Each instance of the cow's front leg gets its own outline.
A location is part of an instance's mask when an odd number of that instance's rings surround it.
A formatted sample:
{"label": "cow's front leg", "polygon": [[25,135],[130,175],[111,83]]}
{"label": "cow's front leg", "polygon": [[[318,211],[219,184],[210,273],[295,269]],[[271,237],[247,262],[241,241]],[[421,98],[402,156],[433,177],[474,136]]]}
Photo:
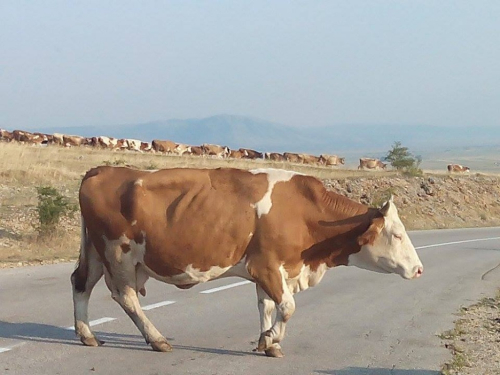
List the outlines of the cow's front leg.
{"label": "cow's front leg", "polygon": [[[283,339],[287,322],[293,314],[295,310],[295,302],[292,294],[287,286],[283,267],[282,266],[272,272],[268,267],[262,274],[256,275],[258,286],[263,290],[259,297],[259,310],[262,309],[261,316],[261,327],[262,331],[259,340],[257,351],[264,351],[268,356],[275,357],[282,357],[283,353],[279,344]],[[269,306],[273,302],[277,308],[276,318],[274,324],[269,328],[272,311]]]}
{"label": "cow's front leg", "polygon": [[[272,325],[272,314],[275,308],[275,303],[259,285],[257,285],[258,306],[260,317],[261,339],[264,333],[264,338],[267,331],[271,329]],[[270,347],[266,349],[260,347],[261,340],[259,338],[259,347],[255,350],[264,350],[267,356],[272,357],[284,357],[279,343],[271,343]],[[266,346],[265,341],[263,346]]]}

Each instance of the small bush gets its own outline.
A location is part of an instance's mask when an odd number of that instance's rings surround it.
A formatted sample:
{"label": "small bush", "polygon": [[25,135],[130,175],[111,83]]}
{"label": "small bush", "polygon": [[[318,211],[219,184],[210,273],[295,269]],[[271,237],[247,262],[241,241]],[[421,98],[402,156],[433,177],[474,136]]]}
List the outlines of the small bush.
{"label": "small bush", "polygon": [[159,168],[159,166],[154,162],[150,162],[149,164],[145,166],[145,169],[148,170],[158,170]]}
{"label": "small bush", "polygon": [[116,159],[112,161],[108,160],[103,161],[103,164],[107,166],[117,166],[124,165],[126,164],[126,160],[122,159]]}
{"label": "small bush", "polygon": [[392,187],[391,187],[384,190],[380,190],[375,192],[373,195],[372,201],[370,205],[371,207],[378,208],[382,207],[382,205],[390,199],[390,197],[395,195],[396,190]]}
{"label": "small bush", "polygon": [[37,229],[41,236],[46,236],[54,232],[61,218],[66,215],[71,214],[77,210],[76,205],[70,203],[68,198],[59,193],[54,187],[48,186],[40,186],[35,189],[37,189],[38,199],[37,212],[39,225]]}

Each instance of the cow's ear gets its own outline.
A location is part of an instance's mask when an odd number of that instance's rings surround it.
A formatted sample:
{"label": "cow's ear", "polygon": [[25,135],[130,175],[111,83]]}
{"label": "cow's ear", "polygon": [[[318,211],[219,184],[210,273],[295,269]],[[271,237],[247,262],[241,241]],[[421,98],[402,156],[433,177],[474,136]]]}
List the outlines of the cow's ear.
{"label": "cow's ear", "polygon": [[357,240],[359,245],[362,246],[369,244],[372,245],[377,237],[379,235],[383,228],[384,224],[384,218],[377,218],[372,221],[372,222],[370,226],[367,230],[366,232],[359,236]]}

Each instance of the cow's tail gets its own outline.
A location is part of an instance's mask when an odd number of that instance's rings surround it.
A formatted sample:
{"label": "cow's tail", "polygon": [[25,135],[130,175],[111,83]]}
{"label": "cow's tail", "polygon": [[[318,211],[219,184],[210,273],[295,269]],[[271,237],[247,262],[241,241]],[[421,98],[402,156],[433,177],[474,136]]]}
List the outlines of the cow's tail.
{"label": "cow's tail", "polygon": [[85,217],[81,216],[81,233],[80,250],[79,257],[76,263],[74,272],[71,276],[71,280],[74,288],[76,291],[81,293],[85,292],[85,288],[88,275],[88,256],[87,252],[89,249],[89,241],[86,227],[84,218]]}

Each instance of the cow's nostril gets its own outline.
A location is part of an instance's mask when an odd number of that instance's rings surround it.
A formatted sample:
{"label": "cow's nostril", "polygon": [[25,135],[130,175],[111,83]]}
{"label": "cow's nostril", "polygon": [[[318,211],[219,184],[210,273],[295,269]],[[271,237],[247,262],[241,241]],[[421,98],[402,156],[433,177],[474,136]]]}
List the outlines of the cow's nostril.
{"label": "cow's nostril", "polygon": [[415,278],[417,278],[421,276],[423,272],[423,267],[419,266],[421,267],[418,267],[416,272],[415,274]]}

